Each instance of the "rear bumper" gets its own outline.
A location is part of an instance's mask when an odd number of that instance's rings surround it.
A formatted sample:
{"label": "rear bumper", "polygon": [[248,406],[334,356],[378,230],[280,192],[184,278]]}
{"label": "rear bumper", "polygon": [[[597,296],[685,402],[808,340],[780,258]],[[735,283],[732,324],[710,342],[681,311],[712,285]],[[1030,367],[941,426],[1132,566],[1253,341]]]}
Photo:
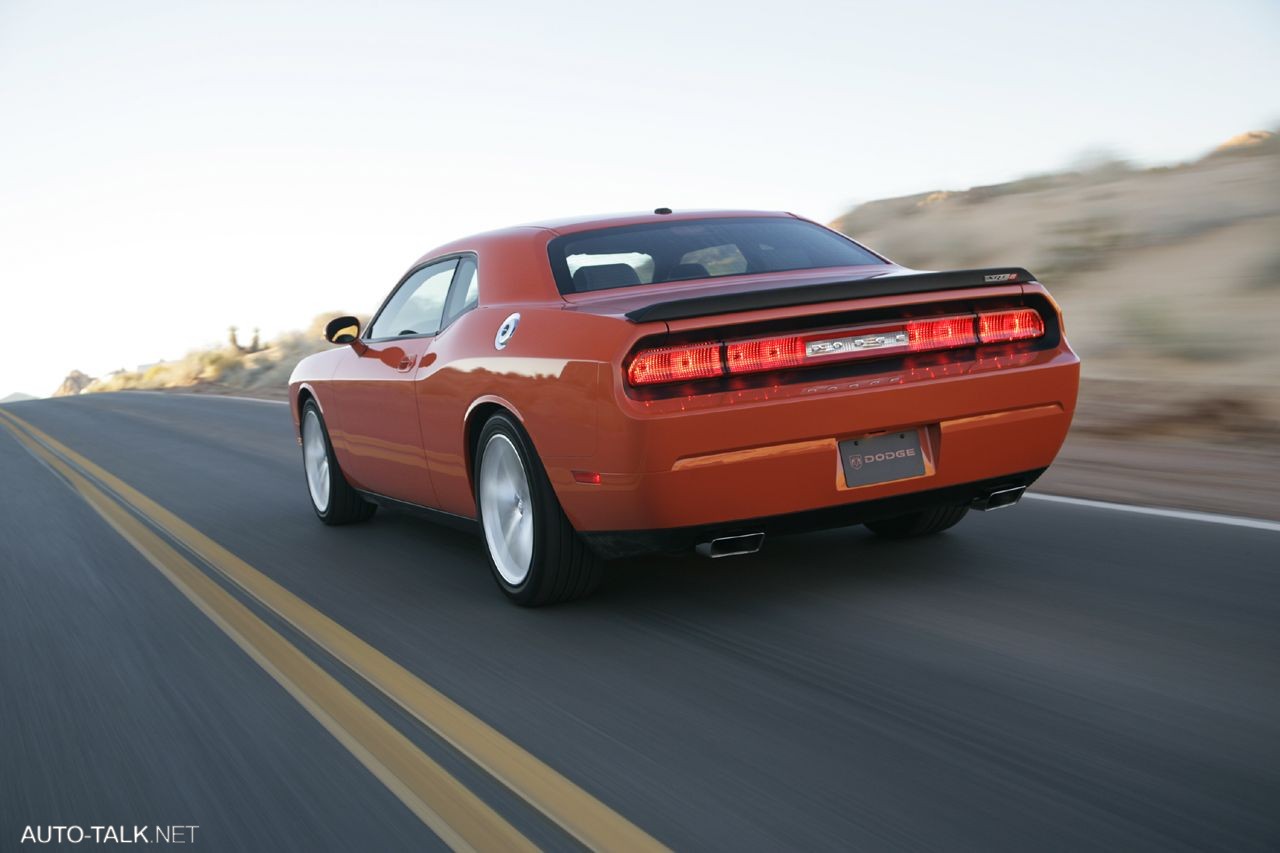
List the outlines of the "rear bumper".
{"label": "rear bumper", "polygon": [[[595,456],[546,461],[552,483],[571,523],[604,551],[629,552],[627,532],[653,542],[653,531],[671,531],[676,540],[695,538],[709,530],[734,530],[759,520],[801,516],[831,520],[816,527],[859,523],[861,513],[899,506],[892,499],[930,494],[920,505],[936,502],[949,488],[977,491],[1012,477],[1034,477],[1054,460],[1068,431],[1076,401],[1080,362],[1065,344],[1054,350],[1025,354],[1016,362],[977,363],[925,369],[926,375],[881,375],[845,382],[788,385],[642,403],[624,398],[613,411],[601,410],[599,442]],[[840,440],[906,429],[919,430],[926,465],[924,476],[852,488],[845,484],[837,447]],[[600,473],[600,484],[575,483],[574,470]]]}
{"label": "rear bumper", "polygon": [[876,500],[864,501],[783,515],[706,525],[653,530],[600,531],[582,533],[583,538],[597,554],[608,559],[629,557],[652,553],[677,553],[692,550],[696,545],[723,537],[752,533],[762,533],[773,536],[845,527],[881,518],[892,517],[947,504],[968,504],[1001,489],[1030,486],[1046,469],[1041,468],[977,482],[915,492]]}

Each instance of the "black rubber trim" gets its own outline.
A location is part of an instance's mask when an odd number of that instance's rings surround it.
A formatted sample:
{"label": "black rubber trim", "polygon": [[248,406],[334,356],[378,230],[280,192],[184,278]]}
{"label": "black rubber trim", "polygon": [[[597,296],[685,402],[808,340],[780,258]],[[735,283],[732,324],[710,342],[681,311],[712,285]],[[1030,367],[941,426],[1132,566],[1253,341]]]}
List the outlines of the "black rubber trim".
{"label": "black rubber trim", "polygon": [[893,517],[949,504],[966,504],[999,489],[1031,485],[1047,469],[1043,468],[973,482],[868,501],[861,501],[797,513],[707,525],[654,530],[586,532],[578,534],[603,558],[629,557],[655,553],[677,553],[690,550],[699,543],[726,536],[764,532],[767,537],[850,526],[870,520]]}
{"label": "black rubber trim", "polygon": [[356,490],[364,499],[381,507],[408,513],[457,530],[477,535],[483,533],[478,520],[469,518],[444,511],[393,498],[377,493],[364,490]]}
{"label": "black rubber trim", "polygon": [[661,321],[859,298],[1026,283],[1035,279],[1026,269],[1015,267],[993,268],[922,273],[894,274],[858,280],[704,296],[656,303],[626,313],[627,319],[633,322]]}

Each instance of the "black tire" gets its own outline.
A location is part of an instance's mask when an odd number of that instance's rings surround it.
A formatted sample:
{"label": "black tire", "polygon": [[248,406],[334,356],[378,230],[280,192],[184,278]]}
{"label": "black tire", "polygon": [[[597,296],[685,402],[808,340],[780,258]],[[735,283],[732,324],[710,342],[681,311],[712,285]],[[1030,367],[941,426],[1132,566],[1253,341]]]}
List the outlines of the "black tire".
{"label": "black tire", "polygon": [[312,492],[310,474],[307,467],[306,450],[304,446],[304,476],[311,505],[318,518],[327,525],[343,525],[367,520],[376,513],[377,506],[363,498],[346,480],[336,459],[323,416],[314,400],[308,399],[303,407],[300,419],[300,429],[305,444],[308,418],[314,416],[318,424],[319,434],[323,441],[323,448],[328,464],[328,498],[322,510]]}
{"label": "black tire", "polygon": [[895,539],[908,538],[933,534],[943,531],[953,526],[963,519],[969,510],[968,504],[960,505],[944,505],[909,514],[865,522],[865,526],[880,537]]}
{"label": "black tire", "polygon": [[[473,469],[477,515],[484,535],[483,544],[492,574],[501,591],[513,602],[521,606],[535,607],[568,601],[586,596],[598,586],[601,575],[601,561],[575,531],[560,505],[540,460],[524,430],[512,417],[498,412],[483,425],[476,447]],[[493,443],[497,437],[504,437],[518,453],[532,507],[532,555],[528,562],[527,573],[519,583],[510,582],[498,568],[493,542],[499,533],[491,537],[485,523],[486,514],[483,506],[481,473],[486,451],[500,446],[502,442]]]}

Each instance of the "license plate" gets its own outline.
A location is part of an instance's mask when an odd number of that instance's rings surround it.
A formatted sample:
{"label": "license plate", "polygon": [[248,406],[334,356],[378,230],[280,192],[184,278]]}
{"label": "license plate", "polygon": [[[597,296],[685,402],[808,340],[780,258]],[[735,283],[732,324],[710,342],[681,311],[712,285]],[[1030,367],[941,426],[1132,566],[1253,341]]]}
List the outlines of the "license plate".
{"label": "license plate", "polygon": [[839,450],[847,487],[854,487],[920,476],[925,473],[924,460],[921,452],[919,432],[915,429],[840,441]]}

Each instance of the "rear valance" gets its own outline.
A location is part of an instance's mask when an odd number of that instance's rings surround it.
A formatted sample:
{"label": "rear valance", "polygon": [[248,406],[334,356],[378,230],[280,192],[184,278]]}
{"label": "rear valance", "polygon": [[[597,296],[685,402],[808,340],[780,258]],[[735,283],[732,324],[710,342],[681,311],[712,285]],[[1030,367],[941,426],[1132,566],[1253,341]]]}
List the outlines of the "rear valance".
{"label": "rear valance", "polygon": [[850,281],[713,295],[660,302],[628,312],[625,317],[632,322],[674,320],[711,315],[844,300],[863,297],[885,296],[1030,282],[1034,278],[1026,269],[1011,267],[892,275]]}

